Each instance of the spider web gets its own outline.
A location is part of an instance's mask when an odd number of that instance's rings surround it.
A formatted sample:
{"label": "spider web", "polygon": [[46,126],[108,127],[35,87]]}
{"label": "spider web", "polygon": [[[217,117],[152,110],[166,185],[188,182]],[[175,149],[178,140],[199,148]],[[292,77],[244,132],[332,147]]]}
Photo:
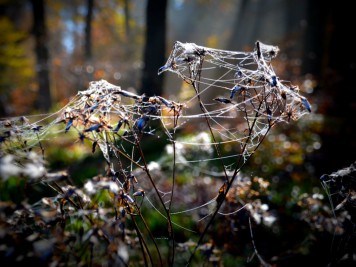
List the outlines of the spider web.
{"label": "spider web", "polygon": [[[35,116],[9,118],[1,121],[0,127],[1,165],[1,176],[6,177],[17,171],[22,174],[28,173],[28,166],[43,166],[43,161],[28,155],[37,148],[44,159],[45,148],[42,143],[72,133],[76,142],[90,143],[93,152],[100,148],[108,167],[104,181],[89,180],[82,189],[89,195],[97,190],[105,188],[110,190],[115,194],[118,207],[129,213],[140,210],[142,205],[146,205],[169,221],[169,234],[175,226],[191,231],[183,225],[177,224],[171,216],[200,211],[197,221],[203,220],[213,212],[206,207],[221,204],[242,167],[259,146],[272,127],[281,122],[288,123],[292,120],[297,120],[311,111],[311,106],[307,99],[299,93],[299,89],[290,82],[282,80],[274,71],[271,61],[276,57],[279,51],[278,47],[264,44],[258,41],[253,52],[243,52],[227,51],[200,46],[193,43],[176,42],[166,64],[158,70],[159,76],[165,72],[173,72],[188,84],[195,93],[191,98],[180,101],[175,101],[159,96],[136,95],[104,80],[91,82],[87,90],[81,91],[64,107],[56,112],[39,117]],[[197,207],[192,208],[190,203],[178,196],[173,196],[175,191],[174,182],[177,176],[188,173],[197,177],[222,177],[221,183],[212,189],[215,195],[208,199],[201,198]],[[163,139],[167,144],[159,160],[146,162],[144,145],[146,140],[152,144]],[[193,182],[183,188],[182,193],[196,187],[198,182]],[[48,177],[48,173],[41,171],[36,177]],[[169,180],[164,172],[164,166],[168,166]],[[227,216],[235,211],[219,211]],[[179,133],[191,133],[188,138]],[[138,197],[143,197],[142,203],[137,202]],[[62,192],[67,192],[68,188],[62,188]],[[12,170],[7,164],[11,161]],[[195,201],[201,196],[197,195]]]}
{"label": "spider web", "polygon": [[275,73],[271,64],[271,60],[276,57],[279,51],[278,47],[267,45],[257,41],[255,50],[251,53],[227,51],[203,47],[192,43],[176,42],[166,64],[160,68],[158,74],[168,71],[175,73],[195,89],[197,95],[185,102],[185,105],[194,106],[200,105],[203,113],[191,116],[197,119],[204,117],[208,119],[212,129],[212,134],[217,137],[219,144],[228,143],[238,143],[241,147],[241,152],[246,160],[257,147],[268,130],[277,123],[283,121],[297,120],[307,113],[311,112],[311,107],[306,98],[300,95],[298,86],[293,86],[290,82],[281,80]]}

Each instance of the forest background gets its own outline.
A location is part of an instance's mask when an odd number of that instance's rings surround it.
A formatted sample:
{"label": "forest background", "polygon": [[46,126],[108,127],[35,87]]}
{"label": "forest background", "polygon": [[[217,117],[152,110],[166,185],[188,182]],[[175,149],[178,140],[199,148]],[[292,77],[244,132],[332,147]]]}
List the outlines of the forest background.
{"label": "forest background", "polygon": [[[304,194],[325,194],[320,179],[323,174],[330,174],[355,163],[355,91],[353,80],[356,76],[356,63],[352,42],[347,34],[352,27],[353,9],[349,0],[341,4],[329,1],[284,0],[228,0],[218,1],[150,0],[144,1],[134,0],[72,1],[36,0],[29,1],[13,0],[1,0],[0,8],[0,118],[6,118],[24,115],[54,112],[65,105],[79,91],[87,89],[90,81],[105,80],[137,94],[160,95],[172,100],[183,94],[186,87],[178,78],[157,74],[159,68],[165,64],[175,41],[189,42],[208,47],[236,51],[252,51],[257,40],[264,43],[278,46],[281,52],[273,64],[281,77],[298,85],[313,107],[311,114],[272,133],[246,168],[247,175],[263,177],[271,183],[271,189],[284,231],[280,235],[278,241],[288,238],[288,242],[277,245],[265,236],[259,251],[273,262],[273,256],[288,254],[284,261],[314,262],[318,266],[324,266],[329,259],[321,257],[332,247],[332,235],[314,235],[307,251],[303,251],[299,234],[301,215],[304,206],[295,207],[298,198]],[[74,177],[84,165],[87,171],[81,175],[88,177],[96,175],[100,172],[101,165],[92,158],[87,162],[79,156],[57,153],[50,166],[55,170],[67,168]],[[348,242],[342,236],[334,259],[356,251],[350,247],[353,231]],[[81,167],[76,166],[77,158],[81,158]],[[7,200],[5,196],[0,191],[0,199]],[[270,243],[279,249],[268,249]],[[303,224],[303,234],[307,227]],[[330,205],[326,200],[323,205]]]}

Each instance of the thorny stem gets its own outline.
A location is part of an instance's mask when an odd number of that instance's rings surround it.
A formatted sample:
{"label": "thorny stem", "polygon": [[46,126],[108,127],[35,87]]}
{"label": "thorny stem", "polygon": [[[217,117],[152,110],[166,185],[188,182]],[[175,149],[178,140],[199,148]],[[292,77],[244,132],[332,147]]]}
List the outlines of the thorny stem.
{"label": "thorny stem", "polygon": [[[207,111],[202,102],[200,97],[199,90],[199,84],[196,79],[193,80],[195,80],[192,84],[193,87],[197,94],[200,105],[201,108],[204,113],[204,114],[209,130],[214,141],[214,145],[217,152],[218,156],[221,161],[223,169],[225,174],[225,178],[227,182],[231,186],[233,179],[231,179],[231,183],[229,183],[229,181],[225,166],[222,160],[220,151],[218,147],[208,118]],[[205,228],[198,241],[188,261],[187,267],[190,264],[193,258],[198,247],[201,243],[206,234],[208,229],[212,223],[217,214],[219,209],[224,201],[221,201],[217,203],[217,207],[208,223]],[[199,71],[196,77],[200,78],[202,62],[201,62],[200,66]],[[228,189],[224,192],[224,198],[222,199],[225,199]]]}
{"label": "thorny stem", "polygon": [[[199,238],[199,239],[188,261],[187,266],[189,266],[191,262],[192,261],[197,249],[202,242],[209,228],[213,222],[220,208],[224,202],[227,195],[233,183],[241,169],[246,163],[247,162],[241,163],[243,164],[239,167],[241,160],[243,156],[240,156],[238,161],[237,166],[232,176],[230,181],[227,184],[226,190],[225,191],[222,196],[222,201],[218,202],[215,210],[207,224]],[[244,145],[243,152],[246,148],[246,147],[248,139],[247,139]]]}
{"label": "thorny stem", "polygon": [[155,184],[148,168],[147,163],[145,159],[144,154],[140,145],[139,141],[136,136],[136,139],[135,137],[136,146],[143,161],[144,165],[144,170],[146,173],[155,191],[157,196],[158,196],[159,200],[163,207],[165,211],[167,216],[168,226],[168,232],[171,239],[172,239],[172,235],[173,231],[172,223],[170,213],[166,206],[165,205],[161,195],[158,189]]}
{"label": "thorny stem", "polygon": [[42,155],[42,159],[45,160],[44,149],[40,140],[38,133],[36,133],[36,134],[38,141],[41,151]]}
{"label": "thorny stem", "polygon": [[139,239],[140,245],[144,259],[145,265],[147,267],[148,265],[147,258],[145,250],[146,250],[151,262],[152,266],[154,266],[152,257],[151,256],[147,247],[147,245],[143,238],[138,226],[137,225],[137,224],[134,217],[136,216],[131,214],[131,218],[133,222],[133,224]]}
{"label": "thorny stem", "polygon": [[143,166],[142,166],[136,162],[131,158],[128,156],[122,151],[114,146],[111,146],[111,148],[117,152],[118,152],[122,155],[127,159],[129,160],[139,168],[145,171],[147,169]]}
{"label": "thorny stem", "polygon": [[[171,207],[173,200],[175,185],[176,165],[176,144],[174,140],[175,140],[175,131],[178,121],[179,116],[179,112],[178,112],[176,117],[175,112],[175,108],[173,109],[174,119],[174,124],[172,137],[173,155],[173,160],[172,179],[172,187],[171,191],[170,202],[168,207],[168,211],[170,214]],[[171,267],[172,266],[174,262],[175,252],[175,244],[173,227],[170,228],[171,231],[170,236],[171,234],[173,244],[172,245],[172,257],[170,263]]]}
{"label": "thorny stem", "polygon": [[138,212],[138,215],[141,219],[149,235],[153,242],[158,254],[161,266],[163,266],[163,264],[160,251],[154,237],[147,224],[143,216],[142,215],[140,208],[139,208],[136,203],[135,205]]}
{"label": "thorny stem", "polygon": [[[261,108],[263,102],[261,101],[259,106],[256,112],[252,125],[248,127],[249,129],[249,134],[244,144],[241,152],[241,156],[238,158],[236,167],[232,176],[230,180],[228,179],[227,178],[227,183],[226,190],[223,192],[222,197],[222,201],[218,202],[217,201],[217,206],[209,221],[208,222],[199,238],[196,245],[193,250],[189,259],[188,258],[187,266],[189,266],[194,257],[195,253],[199,246],[202,242],[207,232],[214,220],[219,210],[224,202],[229,191],[231,187],[242,167],[246,164],[247,160],[241,164],[241,162],[244,153],[247,148],[247,145],[251,137],[252,131],[259,115],[259,111]],[[271,128],[271,124],[269,124],[269,126],[266,132],[263,137],[255,148],[251,155],[253,154],[262,142],[265,137]],[[247,111],[245,107],[246,119],[247,123],[249,123],[249,121],[247,115]],[[193,83],[194,90],[195,89],[197,93],[198,91]],[[209,123],[208,122],[208,126],[211,132],[211,128]]]}
{"label": "thorny stem", "polygon": [[220,159],[224,174],[225,174],[225,178],[227,182],[228,181],[228,177],[224,163],[221,156],[221,153],[216,141],[215,136],[212,130],[209,119],[208,112],[208,111],[203,104],[201,100],[199,89],[199,84],[200,83],[196,82],[200,80],[202,66],[203,64],[203,57],[201,57],[200,67],[198,68],[199,70],[194,79],[192,79],[192,74],[190,71],[190,78],[193,82],[192,81],[192,85],[197,95],[199,101],[200,107],[204,114],[205,119],[207,123],[212,139],[213,138],[215,150],[216,150],[219,159]]}

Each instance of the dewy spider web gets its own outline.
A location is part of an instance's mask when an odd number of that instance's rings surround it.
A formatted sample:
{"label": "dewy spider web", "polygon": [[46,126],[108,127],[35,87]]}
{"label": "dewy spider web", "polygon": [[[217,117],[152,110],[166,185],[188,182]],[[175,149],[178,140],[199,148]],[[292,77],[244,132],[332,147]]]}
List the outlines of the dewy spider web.
{"label": "dewy spider web", "polygon": [[[159,69],[158,74],[168,70],[175,73],[194,88],[196,95],[184,104],[188,105],[194,101],[199,106],[206,121],[206,125],[212,138],[217,156],[221,163],[222,170],[225,174],[225,183],[221,187],[216,198],[217,206],[201,235],[196,246],[189,259],[188,264],[191,262],[198,246],[202,241],[208,229],[218,212],[238,173],[247,160],[256,150],[272,127],[279,122],[287,122],[298,119],[307,113],[311,111],[311,106],[307,99],[299,94],[298,86],[294,86],[289,82],[282,81],[275,73],[271,64],[271,60],[276,57],[279,50],[278,47],[267,45],[257,41],[253,52],[248,53],[244,52],[225,51],[203,47],[192,43],[186,43],[176,42],[172,51],[165,65]],[[225,159],[220,146],[225,143],[233,143],[239,147],[232,173],[228,174]]]}
{"label": "dewy spider web", "polygon": [[[180,203],[173,203],[174,179],[185,168],[180,168],[180,164],[204,174],[225,177],[225,183],[217,191],[216,201],[219,205],[214,214],[216,215],[225,197],[242,166],[256,150],[272,127],[278,123],[296,120],[311,111],[311,106],[305,97],[300,95],[298,87],[282,80],[275,74],[271,62],[278,54],[279,48],[257,42],[253,52],[241,52],[227,51],[209,48],[190,43],[176,42],[166,64],[158,70],[158,74],[168,71],[175,73],[193,88],[195,93],[193,97],[183,101],[176,102],[160,96],[145,96],[126,91],[104,80],[92,82],[87,90],[81,91],[62,109],[41,119],[20,117],[3,120],[0,125],[0,157],[4,159],[10,156],[15,165],[23,166],[30,150],[39,147],[44,158],[44,148],[41,142],[69,132],[77,134],[77,142],[91,142],[92,150],[100,149],[108,165],[107,175],[111,180],[109,188],[113,191],[120,206],[129,213],[139,212],[141,206],[136,203],[136,196],[146,196],[149,204],[168,221],[169,238],[173,238],[173,227],[178,225],[171,219],[171,215],[184,213],[178,210]],[[162,138],[161,133],[165,134],[167,142],[167,153],[171,155],[170,162],[173,184],[170,189],[164,192],[158,186],[158,182],[152,175],[153,165],[146,161],[142,145],[147,137]],[[196,134],[192,139],[180,138],[178,130],[186,130]],[[89,180],[86,188],[92,188],[96,185]],[[212,169],[208,167],[212,161],[217,162]],[[199,207],[214,203],[210,200]],[[150,193],[145,195],[143,188]],[[213,221],[214,215],[207,225]]]}
{"label": "dewy spider web", "polygon": [[[160,68],[158,74],[167,71],[174,72],[185,81],[193,86],[196,91],[196,96],[184,103],[188,105],[197,100],[208,119],[214,134],[219,137],[219,144],[229,142],[241,144],[241,152],[246,160],[256,148],[270,127],[279,122],[284,121],[296,120],[305,114],[311,111],[311,107],[307,99],[299,94],[298,87],[283,81],[276,75],[270,62],[276,57],[279,49],[276,47],[257,42],[254,51],[249,53],[218,50],[204,47],[189,43],[176,42],[168,60],[166,64]],[[203,117],[203,114],[196,114],[197,117]],[[206,99],[205,95],[210,96]]]}

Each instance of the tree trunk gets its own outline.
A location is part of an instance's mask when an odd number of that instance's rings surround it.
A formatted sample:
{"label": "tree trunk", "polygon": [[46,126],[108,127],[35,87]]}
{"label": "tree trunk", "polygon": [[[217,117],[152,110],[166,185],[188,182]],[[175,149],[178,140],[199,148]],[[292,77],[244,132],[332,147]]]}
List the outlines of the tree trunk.
{"label": "tree trunk", "polygon": [[[87,13],[85,18],[84,47],[84,63],[85,67],[92,66],[93,66],[92,57],[93,57],[92,50],[92,22],[93,18],[94,0],[87,0]],[[87,72],[86,75],[85,84],[80,84],[81,89],[82,88],[86,88],[87,86],[87,82],[93,81],[93,77],[94,77],[93,72]],[[81,78],[80,81],[84,81]]]}
{"label": "tree trunk", "polygon": [[[236,14],[235,22],[231,30],[232,32],[230,38],[231,39],[227,42],[227,46],[225,49],[233,51],[238,51],[242,50],[243,41],[242,40],[241,36],[245,36],[246,29],[245,25],[247,17],[247,13],[246,11],[248,7],[248,0],[243,0],[239,2],[239,7]],[[247,39],[246,42],[248,41]]]}
{"label": "tree trunk", "polygon": [[130,17],[129,2],[128,0],[124,0],[124,6],[125,22],[125,31],[127,39],[130,40],[131,33],[130,22]]}
{"label": "tree trunk", "polygon": [[50,71],[49,64],[48,41],[46,25],[45,20],[45,7],[44,0],[31,0],[33,11],[33,32],[35,39],[35,52],[37,60],[37,64],[36,66],[39,88],[38,92],[38,96],[35,104],[37,109],[44,112],[49,111],[52,105],[50,89],[50,80],[49,75]]}
{"label": "tree trunk", "polygon": [[[330,173],[348,166],[355,161],[356,139],[355,140],[356,110],[356,102],[354,80],[356,76],[356,58],[353,52],[353,44],[348,37],[347,33],[351,31],[350,19],[354,16],[351,1],[341,4],[335,3],[331,5],[325,3],[321,1],[309,1],[310,7],[308,26],[309,24],[309,35],[306,39],[307,43],[306,50],[311,58],[312,64],[305,66],[305,72],[314,74],[319,80],[319,86],[315,91],[318,108],[320,113],[324,114],[324,126],[320,133],[322,143],[322,147],[313,160],[317,175],[321,175],[325,173]],[[326,9],[319,9],[322,5]]]}
{"label": "tree trunk", "polygon": [[85,61],[87,62],[91,61],[92,57],[92,33],[91,35],[93,12],[94,4],[94,0],[87,0],[87,13],[86,18],[85,37]]}
{"label": "tree trunk", "polygon": [[166,29],[166,14],[167,0],[148,0],[146,11],[146,43],[144,53],[144,67],[142,75],[142,82],[140,92],[149,96],[156,95],[162,95],[163,89],[163,76],[158,76],[158,69],[165,64]]}

